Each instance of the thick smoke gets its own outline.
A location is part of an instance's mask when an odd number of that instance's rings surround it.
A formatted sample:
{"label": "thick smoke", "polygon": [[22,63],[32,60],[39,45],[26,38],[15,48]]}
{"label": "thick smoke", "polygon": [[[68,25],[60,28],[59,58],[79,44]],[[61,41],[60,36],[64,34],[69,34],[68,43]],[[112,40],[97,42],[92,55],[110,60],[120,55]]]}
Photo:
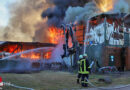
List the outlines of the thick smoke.
{"label": "thick smoke", "polygon": [[83,7],[69,7],[66,12],[66,15],[64,19],[64,22],[68,23],[73,22],[88,21],[86,20],[92,16],[96,15],[98,10],[96,7],[96,5],[92,2],[90,2],[88,3]]}
{"label": "thick smoke", "polygon": [[[73,22],[71,23],[83,21],[86,22],[88,19],[89,18],[98,14],[104,13],[100,11],[97,7],[95,3],[96,2],[90,2],[88,3],[83,7],[69,7],[66,12],[66,15],[64,19],[64,22],[68,23]],[[114,6],[112,10],[108,12],[105,13],[129,13],[129,7],[128,3],[124,0],[113,0]]]}
{"label": "thick smoke", "polygon": [[48,19],[47,24],[50,26],[55,25],[53,26],[58,26],[62,23],[65,23],[63,21],[65,14],[66,11],[69,6],[84,6],[85,3],[89,1],[90,0],[48,0],[48,3],[53,3],[55,6],[51,8],[46,9],[48,10],[43,11],[42,16],[43,18],[47,17]]}
{"label": "thick smoke", "polygon": [[[37,29],[35,34],[34,41],[47,42],[48,40],[49,36],[48,38],[49,31],[48,33],[48,27],[52,26],[56,26],[58,27],[65,22],[63,20],[65,16],[65,13],[67,9],[69,6],[74,6],[72,7],[77,6],[85,6],[83,5],[89,1],[90,0],[46,0],[46,4],[47,2],[50,6],[50,4],[53,5],[45,10],[43,10],[42,14],[42,18],[47,21],[43,22],[42,22],[38,24],[37,25],[38,29]],[[43,40],[46,39],[47,41]]]}
{"label": "thick smoke", "polygon": [[52,25],[56,26],[60,24],[61,22],[62,24],[62,19],[64,18],[65,14],[65,12],[68,6],[71,1],[72,0],[48,0],[48,3],[53,3],[56,5],[54,7],[50,8],[46,9],[48,10],[43,11],[42,16],[43,18],[47,17],[48,18],[48,22],[47,23],[49,26]]}
{"label": "thick smoke", "polygon": [[129,5],[127,1],[126,3],[126,0],[116,0],[116,2],[114,6],[113,12],[116,12],[121,13],[119,12],[124,13],[130,13],[129,9]]}
{"label": "thick smoke", "polygon": [[9,23],[8,26],[1,30],[0,31],[1,32],[0,36],[0,40],[5,41],[26,41],[30,42],[34,40],[33,39],[35,35],[35,33],[37,29],[36,30],[37,26],[36,28],[38,22],[41,22],[46,21],[41,18],[41,14],[43,11],[44,10],[51,6],[51,5],[46,3],[46,0],[21,0],[21,1],[14,3],[9,6],[10,10],[11,18]]}
{"label": "thick smoke", "polygon": [[[20,0],[19,2],[15,3],[8,8],[10,8],[11,18],[9,23],[7,27],[3,28],[1,28],[0,33],[0,40],[3,41],[25,41],[30,42],[28,41],[48,42],[48,27],[51,26],[59,26],[63,23],[69,23],[77,21],[79,22],[83,20],[85,21],[91,16],[95,15],[99,13],[98,11],[99,11],[94,3],[94,2],[87,3],[88,1],[92,1],[90,0]],[[129,7],[127,3],[126,4],[124,0],[116,0],[118,1],[115,5],[114,12],[127,12],[129,9]],[[126,0],[128,1],[130,0]],[[120,4],[121,3],[123,4]]]}
{"label": "thick smoke", "polygon": [[[15,3],[11,4],[9,8],[10,8],[11,19],[10,20],[8,26],[0,30],[0,40],[3,41],[16,41],[33,42],[31,41],[40,42],[49,42],[48,39],[48,26],[53,25],[59,25],[64,22],[62,22],[65,15],[65,12],[68,7],[73,4],[73,6],[75,6],[79,4],[78,2],[80,2],[81,7],[83,4],[89,0],[20,0]],[[41,15],[42,13],[42,17]]]}

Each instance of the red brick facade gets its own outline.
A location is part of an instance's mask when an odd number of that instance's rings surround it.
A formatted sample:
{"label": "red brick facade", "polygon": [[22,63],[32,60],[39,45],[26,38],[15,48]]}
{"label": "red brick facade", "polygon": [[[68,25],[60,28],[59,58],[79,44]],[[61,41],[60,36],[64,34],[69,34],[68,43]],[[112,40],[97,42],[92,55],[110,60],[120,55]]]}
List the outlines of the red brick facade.
{"label": "red brick facade", "polygon": [[[122,60],[121,56],[122,52],[122,48],[121,47],[117,47],[107,46],[106,48],[105,46],[103,53],[103,58],[102,56],[103,60],[103,66],[109,66],[109,63],[110,55],[113,55],[115,59],[115,64],[114,65],[119,69],[121,67],[122,63],[121,58]],[[125,53],[124,51],[125,55],[124,53],[125,56],[125,60],[124,58],[125,61],[124,60],[125,63],[125,70],[130,70],[130,47],[127,47],[126,49],[125,47]]]}
{"label": "red brick facade", "polygon": [[108,46],[106,47],[105,47],[104,51],[103,55],[104,53],[103,58],[103,62],[104,66],[109,66],[109,63],[110,55],[113,55],[114,56],[115,64],[115,65],[118,69],[121,65],[121,48],[117,47],[113,47],[109,46],[111,47]]}
{"label": "red brick facade", "polygon": [[130,47],[129,47],[127,48],[126,49],[126,70],[130,70]]}

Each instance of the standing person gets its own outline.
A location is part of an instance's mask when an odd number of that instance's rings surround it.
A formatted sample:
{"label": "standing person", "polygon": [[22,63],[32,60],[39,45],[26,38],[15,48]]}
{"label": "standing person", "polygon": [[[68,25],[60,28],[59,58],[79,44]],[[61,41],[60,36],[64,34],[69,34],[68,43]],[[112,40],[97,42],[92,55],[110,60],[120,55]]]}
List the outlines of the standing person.
{"label": "standing person", "polygon": [[78,65],[78,73],[77,80],[77,84],[81,83],[79,81],[81,77],[81,65],[80,64],[82,63],[80,63],[83,58],[83,55],[80,55],[79,58],[78,63],[77,61]]}
{"label": "standing person", "polygon": [[84,53],[83,58],[81,61],[81,65],[80,63],[81,67],[81,75],[82,73],[81,85],[84,87],[88,87],[88,81],[87,81],[89,78],[89,74],[90,70],[89,63],[87,56],[87,54],[85,54]]}

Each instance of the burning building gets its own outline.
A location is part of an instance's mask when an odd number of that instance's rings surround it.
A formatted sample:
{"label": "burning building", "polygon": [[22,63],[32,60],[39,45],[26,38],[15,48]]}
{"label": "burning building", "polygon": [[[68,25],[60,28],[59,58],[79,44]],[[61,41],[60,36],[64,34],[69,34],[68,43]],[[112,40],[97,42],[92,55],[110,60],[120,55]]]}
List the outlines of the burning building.
{"label": "burning building", "polygon": [[[43,43],[33,42],[35,43],[27,42],[10,42],[6,41],[8,42],[1,42],[0,46],[1,58],[4,58],[4,56],[18,53],[23,52],[27,50],[38,48],[43,47],[55,47],[56,45],[55,44]],[[34,54],[32,53],[34,52],[30,52],[34,55],[31,55],[33,56],[29,58],[32,59],[41,59],[37,57],[40,55],[35,55],[35,51]],[[25,55],[21,55],[21,57],[26,58],[26,56]],[[46,59],[50,58],[51,57],[47,57]],[[48,53],[47,51],[46,53]]]}
{"label": "burning building", "polygon": [[52,62],[50,60],[52,56],[51,57],[52,53],[52,52],[56,46],[55,44],[43,43],[33,42],[35,43],[29,42],[1,42],[0,47],[0,58],[1,56],[0,63],[1,61],[0,69],[1,67],[0,71],[3,72],[21,72],[35,70],[41,70],[43,68],[42,65],[43,61],[40,60],[44,60],[44,62],[48,61]]}
{"label": "burning building", "polygon": [[[92,8],[90,7],[94,5],[92,3],[88,3],[86,6],[82,7],[70,7],[66,12],[65,22],[74,22],[76,21],[77,30],[75,30],[76,38],[77,39],[80,46],[80,47],[76,49],[79,51],[72,55],[71,56],[70,60],[68,60],[71,64],[72,66],[76,64],[77,63],[75,63],[78,58],[78,56],[76,59],[76,56],[83,53],[87,53],[89,57],[90,62],[94,60],[95,61],[96,60],[97,65],[99,68],[105,66],[115,66],[120,70],[129,70],[130,68],[128,68],[129,64],[129,41],[130,37],[129,36],[130,32],[129,25],[129,14],[126,13],[130,11],[128,11],[127,5],[126,3],[126,7],[122,8],[122,6],[116,7],[114,0],[110,0],[110,2],[109,2],[106,0],[95,0],[96,6],[100,9],[99,12],[100,12],[99,14],[97,9],[96,11],[97,8]],[[126,11],[125,13],[121,13],[122,10]],[[65,58],[66,63],[67,62],[67,58]],[[81,29],[79,29],[77,28],[81,27]],[[116,4],[118,3],[117,1]]]}
{"label": "burning building", "polygon": [[[111,56],[117,57],[124,50],[120,51],[121,49],[124,45],[127,50],[125,51],[129,51],[129,17],[128,12],[129,6],[122,0],[109,0],[93,0],[93,2],[90,0],[42,0],[44,1],[38,0],[38,2],[35,0],[32,1],[28,0],[25,5],[20,5],[20,7],[15,10],[13,10],[14,14],[9,25],[3,30],[6,31],[2,33],[1,38],[6,41],[11,40],[16,41],[16,42],[2,42],[0,46],[1,58],[6,57],[2,60],[6,60],[8,57],[12,59],[13,58],[9,56],[14,54],[13,59],[21,59],[23,60],[28,59],[33,62],[38,61],[38,62],[45,61],[56,61],[64,63],[69,67],[76,67],[76,63],[78,59],[79,54],[87,53],[91,63],[91,61],[96,59],[100,67],[110,65],[107,63],[111,63]],[[116,64],[111,64],[120,68],[122,60],[116,60],[119,58],[114,58]],[[22,41],[41,42],[43,43],[31,43],[17,42],[17,41]],[[41,66],[41,63],[35,63],[31,65],[38,67]],[[40,13],[35,20],[33,15],[37,12]],[[119,51],[121,52],[117,54],[113,50],[113,48]],[[15,32],[16,36],[12,35],[12,32]],[[127,60],[129,58],[129,54],[127,53]],[[31,21],[37,21],[35,24]],[[120,2],[123,2],[121,6]],[[29,15],[29,18],[25,17]],[[50,44],[44,44],[48,42]],[[49,60],[43,60],[47,58]],[[125,61],[129,63],[129,60]],[[25,38],[26,35],[27,41]],[[110,51],[107,49],[111,49]]]}
{"label": "burning building", "polygon": [[64,58],[67,64],[68,62],[72,63],[67,65],[73,66],[76,64],[77,54],[87,53],[89,58],[90,62],[94,60],[97,62],[99,67],[108,66],[115,66],[120,70],[123,68],[121,67],[126,67],[126,70],[129,70],[128,65],[128,63],[124,63],[129,61],[129,40],[129,24],[124,22],[127,20],[125,18],[127,17],[128,19],[129,15],[130,14],[122,13],[113,13],[109,14],[105,13],[104,14],[100,14],[90,18],[87,22],[87,24],[81,23],[83,24],[77,24],[73,29],[75,32],[75,36],[77,40],[77,41],[80,45],[78,47],[78,44],[76,50],[77,52],[71,55],[69,59],[68,58]]}
{"label": "burning building", "polygon": [[[97,16],[90,18],[89,22],[89,26],[88,33],[86,36],[87,39],[86,44],[88,44],[88,46],[86,45],[87,46],[86,50],[90,57],[90,59],[97,59],[98,64],[102,67],[103,66],[115,66],[119,69],[122,69],[123,66],[123,71],[125,66],[127,71],[128,69],[129,71],[128,64],[129,63],[125,63],[129,61],[128,57],[129,57],[129,38],[129,27],[128,23],[127,26],[124,21],[126,21],[125,18],[130,16],[124,13],[117,13],[112,14],[101,14]],[[93,53],[89,51],[93,51],[95,53]],[[94,45],[96,46],[93,46]]]}

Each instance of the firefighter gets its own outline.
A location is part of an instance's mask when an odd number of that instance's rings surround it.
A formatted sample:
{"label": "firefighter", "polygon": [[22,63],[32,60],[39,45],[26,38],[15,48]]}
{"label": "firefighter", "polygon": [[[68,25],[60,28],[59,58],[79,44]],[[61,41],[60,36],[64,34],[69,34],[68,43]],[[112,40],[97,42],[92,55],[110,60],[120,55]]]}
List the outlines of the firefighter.
{"label": "firefighter", "polygon": [[81,83],[79,81],[81,77],[81,71],[80,62],[83,58],[83,55],[81,55],[79,56],[78,65],[78,73],[77,80],[77,84]]}
{"label": "firefighter", "polygon": [[87,54],[84,54],[83,57],[84,58],[80,61],[81,65],[80,63],[82,77],[81,80],[81,85],[84,87],[88,87],[88,81],[87,81],[89,77],[90,67],[89,66],[89,62],[87,56]]}

